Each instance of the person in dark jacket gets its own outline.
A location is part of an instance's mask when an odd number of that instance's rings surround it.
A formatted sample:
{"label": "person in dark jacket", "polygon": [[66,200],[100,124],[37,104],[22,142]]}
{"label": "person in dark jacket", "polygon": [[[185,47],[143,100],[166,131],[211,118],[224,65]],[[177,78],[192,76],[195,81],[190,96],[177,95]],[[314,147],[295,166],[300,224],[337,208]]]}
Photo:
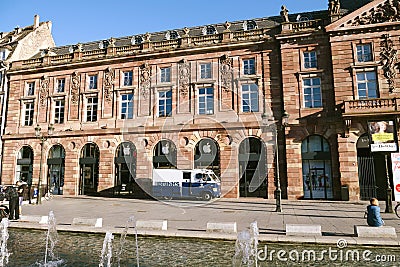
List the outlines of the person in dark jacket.
{"label": "person in dark jacket", "polygon": [[19,220],[19,198],[17,190],[13,185],[11,185],[6,187],[5,192],[6,199],[9,201],[9,220]]}
{"label": "person in dark jacket", "polygon": [[384,222],[381,217],[380,213],[380,209],[378,200],[376,198],[372,198],[370,201],[370,205],[367,206],[367,222],[369,226],[379,227],[380,226],[384,225]]}

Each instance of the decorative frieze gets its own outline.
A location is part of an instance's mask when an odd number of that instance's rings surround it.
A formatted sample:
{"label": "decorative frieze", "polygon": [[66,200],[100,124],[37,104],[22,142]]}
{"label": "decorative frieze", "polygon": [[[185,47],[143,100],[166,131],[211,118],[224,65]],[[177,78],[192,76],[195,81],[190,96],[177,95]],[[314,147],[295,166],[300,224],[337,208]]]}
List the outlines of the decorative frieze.
{"label": "decorative frieze", "polygon": [[105,72],[104,77],[104,92],[103,92],[105,100],[109,102],[113,101],[112,100],[112,93],[114,81],[115,78],[114,71],[112,68],[108,67]]}
{"label": "decorative frieze", "polygon": [[394,80],[397,74],[395,69],[397,61],[398,61],[397,55],[397,51],[398,50],[394,49],[393,42],[388,34],[384,34],[383,37],[384,40],[380,42],[381,50],[380,56],[383,72],[384,70],[384,75],[389,85],[389,91],[392,92],[395,90],[395,82]]}
{"label": "decorative frieze", "polygon": [[140,92],[143,97],[143,99],[147,99],[150,93],[150,84],[151,72],[151,68],[148,64],[147,62],[141,66],[140,69]]}
{"label": "decorative frieze", "polygon": [[48,77],[43,75],[40,81],[40,103],[42,107],[45,107],[47,102],[47,100],[49,93],[49,85],[50,81]]}
{"label": "decorative frieze", "polygon": [[186,98],[188,95],[190,83],[191,70],[190,69],[190,63],[185,59],[180,62],[179,65],[179,77],[178,75],[179,81],[179,91],[181,96]]}
{"label": "decorative frieze", "polygon": [[71,103],[77,105],[79,101],[79,96],[80,82],[80,78],[77,72],[73,72],[71,79],[72,80],[71,87]]}
{"label": "decorative frieze", "polygon": [[221,85],[222,89],[226,92],[230,92],[232,87],[232,70],[233,62],[232,58],[228,57],[228,55],[223,55],[220,59],[220,65],[221,81]]}
{"label": "decorative frieze", "polygon": [[400,2],[396,0],[389,0],[384,3],[380,4],[366,12],[357,17],[354,20],[347,22],[352,26],[366,25],[371,24],[387,22],[400,21]]}

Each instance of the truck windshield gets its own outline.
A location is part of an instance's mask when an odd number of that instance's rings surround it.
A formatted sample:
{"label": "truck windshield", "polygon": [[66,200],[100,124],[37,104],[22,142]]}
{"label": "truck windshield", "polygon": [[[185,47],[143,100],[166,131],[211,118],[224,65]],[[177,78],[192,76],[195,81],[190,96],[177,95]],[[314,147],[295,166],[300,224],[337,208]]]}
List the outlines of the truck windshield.
{"label": "truck windshield", "polygon": [[210,176],[208,177],[210,177],[212,181],[219,182],[220,182],[219,178],[213,173],[208,175]]}

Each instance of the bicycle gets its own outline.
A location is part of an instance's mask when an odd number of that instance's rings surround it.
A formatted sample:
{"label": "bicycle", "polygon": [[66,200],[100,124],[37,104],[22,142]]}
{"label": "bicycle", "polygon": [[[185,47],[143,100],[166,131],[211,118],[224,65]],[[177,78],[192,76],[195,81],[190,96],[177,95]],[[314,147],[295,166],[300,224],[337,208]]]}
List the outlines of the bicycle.
{"label": "bicycle", "polygon": [[400,218],[400,202],[398,202],[397,205],[396,204],[394,211],[395,209],[395,213],[398,218]]}

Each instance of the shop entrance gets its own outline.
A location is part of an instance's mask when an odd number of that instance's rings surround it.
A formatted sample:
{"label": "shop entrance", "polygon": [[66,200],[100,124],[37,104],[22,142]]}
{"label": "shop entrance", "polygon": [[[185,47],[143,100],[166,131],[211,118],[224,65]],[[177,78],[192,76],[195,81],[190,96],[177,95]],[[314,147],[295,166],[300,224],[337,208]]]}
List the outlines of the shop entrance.
{"label": "shop entrance", "polygon": [[51,190],[52,194],[59,195],[63,195],[64,177],[64,172],[65,168],[64,166],[65,152],[64,148],[60,145],[56,145],[51,148],[49,152],[49,156],[47,160],[48,168],[48,177],[47,182],[48,186],[48,190]]}
{"label": "shop entrance", "polygon": [[98,187],[99,160],[99,156],[100,154],[98,146],[96,144],[90,143],[91,144],[86,144],[83,148],[81,152],[81,157],[79,161],[80,165],[79,195],[89,195],[97,193]]}
{"label": "shop entrance", "polygon": [[195,149],[194,162],[194,168],[201,169],[208,169],[213,170],[215,174],[219,177],[221,177],[220,164],[220,156],[219,147],[215,140],[208,138],[204,138],[199,141],[196,145]]}
{"label": "shop entrance", "polygon": [[242,141],[239,147],[239,189],[240,197],[262,197],[266,199],[267,195],[266,162],[265,150],[265,146],[263,142],[257,138],[253,137],[249,137]]}
{"label": "shop entrance", "polygon": [[115,164],[115,173],[114,190],[114,194],[134,194],[134,187],[136,175],[136,168],[137,154],[136,149],[133,143],[129,142],[123,142],[118,146],[116,156],[114,160]]}

